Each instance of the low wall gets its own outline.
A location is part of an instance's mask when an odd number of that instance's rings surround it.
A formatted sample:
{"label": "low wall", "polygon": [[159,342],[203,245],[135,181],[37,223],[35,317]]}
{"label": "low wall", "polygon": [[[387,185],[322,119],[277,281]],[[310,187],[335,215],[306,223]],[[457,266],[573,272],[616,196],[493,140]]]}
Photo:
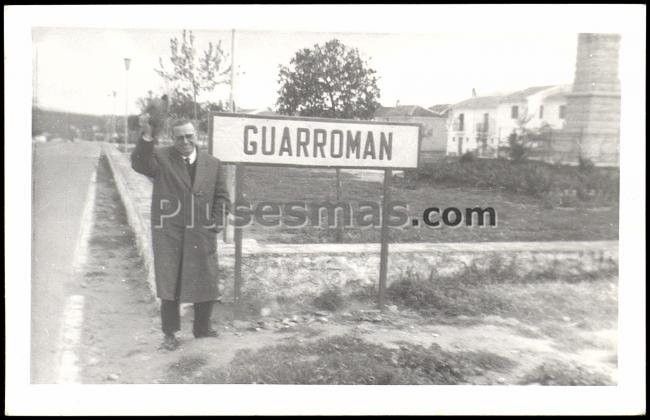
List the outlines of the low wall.
{"label": "low wall", "polygon": [[102,143],[102,155],[106,157],[112,172],[117,189],[126,211],[127,220],[134,233],[136,240],[136,245],[141,256],[148,274],[147,281],[151,291],[155,296],[155,278],[153,264],[153,251],[151,241],[150,210],[151,204],[151,193],[152,185],[150,180],[146,177],[136,173],[131,167],[129,159],[117,149],[118,145],[111,143]]}
{"label": "low wall", "polygon": [[[576,276],[616,270],[618,265],[618,241],[591,241],[587,242],[403,243],[390,244],[387,284],[410,272],[426,277],[434,270],[441,275],[451,275],[461,272],[474,263],[479,268],[488,266],[497,260],[515,270],[522,276],[552,272],[558,275]],[[341,287],[347,294],[366,290],[377,285],[379,267],[379,244],[262,244],[252,240],[244,240],[242,270],[243,283],[242,290],[243,295],[296,299],[314,295],[332,286]],[[138,240],[138,246],[149,272],[149,282],[153,289],[153,259],[150,240],[150,215],[151,183],[149,179],[134,172],[126,156],[116,150],[114,145],[106,144],[103,150],[110,164],[131,225]],[[232,300],[234,255],[233,245],[219,241],[218,248],[224,300]]]}

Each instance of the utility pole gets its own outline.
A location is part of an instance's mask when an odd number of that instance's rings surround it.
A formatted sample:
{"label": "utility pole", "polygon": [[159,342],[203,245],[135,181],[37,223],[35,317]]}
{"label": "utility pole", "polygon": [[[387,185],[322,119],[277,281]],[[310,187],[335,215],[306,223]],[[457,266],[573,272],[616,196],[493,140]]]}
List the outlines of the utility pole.
{"label": "utility pole", "polygon": [[117,91],[113,90],[115,91],[112,91],[113,101],[112,125],[111,128],[111,137],[112,139],[114,135],[117,136],[117,98],[116,100]]}
{"label": "utility pole", "polygon": [[[235,81],[235,30],[233,29],[231,33],[231,62],[230,81],[229,104],[231,112],[235,113],[234,87]],[[234,203],[236,200],[236,193],[237,195],[236,185],[237,169],[235,164],[227,165],[228,188],[231,199]],[[224,242],[231,242],[234,238],[234,231],[233,226],[230,222],[229,218],[226,218],[225,225],[223,232],[223,238]]]}
{"label": "utility pole", "polygon": [[35,132],[40,130],[41,126],[39,121],[38,98],[38,45],[36,45],[35,48],[34,66],[33,81],[32,79],[33,87],[32,112],[32,129],[30,134],[33,136]]}
{"label": "utility pole", "polygon": [[231,61],[230,84],[230,90],[229,101],[231,109],[231,112],[235,112],[234,92],[235,74],[235,31],[233,28],[231,35]]}
{"label": "utility pole", "polygon": [[33,100],[32,104],[34,108],[38,108],[38,46],[36,46],[35,49],[34,67],[33,82]]}
{"label": "utility pole", "polygon": [[124,131],[125,135],[124,140],[124,151],[127,152],[128,150],[128,74],[131,58],[124,58],[125,70],[125,107],[124,122],[125,126]]}

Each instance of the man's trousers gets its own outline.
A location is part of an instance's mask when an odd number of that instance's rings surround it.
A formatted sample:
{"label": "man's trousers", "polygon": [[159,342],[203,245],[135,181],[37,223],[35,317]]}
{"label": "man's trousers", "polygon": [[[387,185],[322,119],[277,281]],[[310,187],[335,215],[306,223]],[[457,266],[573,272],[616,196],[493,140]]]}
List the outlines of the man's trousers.
{"label": "man's trousers", "polygon": [[[161,300],[161,311],[162,329],[165,335],[172,335],[176,332],[180,331],[180,300],[173,301],[167,300]],[[198,335],[204,334],[211,329],[211,317],[214,301],[208,301],[206,302],[194,303],[194,311],[193,334]]]}
{"label": "man's trousers", "polygon": [[[179,266],[179,273],[177,279],[175,294],[176,300],[161,300],[161,314],[162,330],[165,335],[172,335],[180,330],[180,277],[182,268]],[[211,318],[214,301],[193,303],[194,308],[193,335],[201,335],[207,333],[211,328]]]}

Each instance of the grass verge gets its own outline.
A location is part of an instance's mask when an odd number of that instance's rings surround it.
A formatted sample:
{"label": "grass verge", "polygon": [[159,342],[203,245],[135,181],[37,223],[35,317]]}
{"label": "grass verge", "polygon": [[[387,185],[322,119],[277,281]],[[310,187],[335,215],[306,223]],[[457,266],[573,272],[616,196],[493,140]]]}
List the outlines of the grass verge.
{"label": "grass verge", "polygon": [[[601,204],[582,202],[574,206],[548,208],[545,198],[465,183],[458,185],[423,177],[409,185],[406,180],[393,179],[391,199],[396,202],[407,203],[409,217],[420,221],[418,228],[408,224],[403,228],[390,229],[390,241],[395,242],[474,242],[499,241],[613,240],[618,238],[618,205],[616,200],[604,200]],[[244,187],[247,199],[252,203],[267,201],[285,203],[298,201],[307,203],[311,213],[311,205],[328,201],[333,203],[337,202],[336,171],[257,166],[246,169]],[[291,227],[286,223],[274,228],[265,227],[255,223],[245,229],[245,236],[269,243],[336,243],[336,229],[323,227],[323,222],[318,226]],[[493,207],[497,215],[497,227],[468,227],[464,225],[457,227],[442,226],[437,228],[426,227],[422,220],[424,210],[431,207],[464,209],[479,207],[484,208]],[[373,202],[379,205],[382,192],[381,182],[367,182],[345,171],[342,175],[342,195],[339,200],[350,204],[354,215],[362,202]],[[348,243],[379,242],[381,228],[377,227],[360,228],[356,223],[351,227],[346,227],[343,231],[342,241]]]}
{"label": "grass verge", "polygon": [[492,315],[515,318],[523,322],[538,323],[544,321],[580,323],[581,327],[586,329],[612,327],[616,324],[618,307],[615,277],[612,273],[601,273],[602,277],[588,276],[586,281],[579,281],[573,277],[567,280],[560,279],[552,273],[543,273],[538,277],[520,277],[509,266],[496,263],[482,271],[474,267],[470,267],[458,276],[439,276],[434,272],[427,279],[408,271],[400,280],[391,283],[386,293],[393,303],[413,309],[425,316],[443,322],[460,316],[477,317]]}

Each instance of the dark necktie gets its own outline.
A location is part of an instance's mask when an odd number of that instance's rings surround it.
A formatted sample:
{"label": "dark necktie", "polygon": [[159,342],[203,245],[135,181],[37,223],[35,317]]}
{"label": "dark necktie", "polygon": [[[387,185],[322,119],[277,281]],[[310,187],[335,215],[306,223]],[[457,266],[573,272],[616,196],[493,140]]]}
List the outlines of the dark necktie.
{"label": "dark necktie", "polygon": [[190,158],[188,157],[184,157],[184,162],[185,160],[186,167],[190,176],[192,184],[194,181],[194,174],[193,170],[192,165],[190,162]]}

